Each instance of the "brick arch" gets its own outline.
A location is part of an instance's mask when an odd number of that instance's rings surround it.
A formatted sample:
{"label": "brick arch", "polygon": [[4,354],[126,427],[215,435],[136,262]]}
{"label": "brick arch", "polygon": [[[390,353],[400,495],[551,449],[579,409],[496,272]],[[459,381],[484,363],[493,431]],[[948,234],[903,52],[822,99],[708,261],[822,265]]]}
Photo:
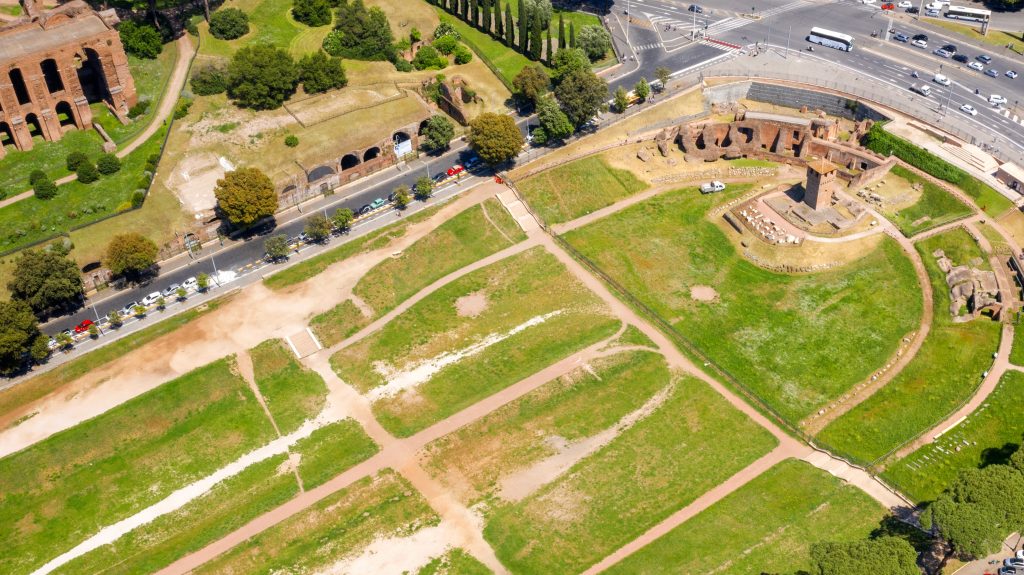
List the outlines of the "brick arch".
{"label": "brick arch", "polygon": [[392,136],[393,142],[398,143],[406,141],[411,140],[411,135],[404,131],[400,130],[395,132]]}
{"label": "brick arch", "polygon": [[[55,109],[59,122],[60,126],[74,126],[78,127],[80,124],[79,119],[76,117],[74,108],[66,101],[61,101],[56,104]],[[63,114],[64,118],[59,117]]]}
{"label": "brick arch", "polygon": [[377,158],[381,156],[381,148],[378,146],[372,146],[364,151],[362,156],[363,158],[363,163]]}
{"label": "brick arch", "polygon": [[[25,116],[26,129],[32,137],[39,136],[45,138],[45,133],[43,127],[43,125],[35,113],[30,113]],[[35,129],[33,132],[33,126]]]}
{"label": "brick arch", "polygon": [[10,125],[6,122],[0,122],[0,151],[8,145],[15,146],[14,134]]}
{"label": "brick arch", "polygon": [[307,176],[307,181],[311,183],[335,174],[334,169],[328,165],[320,165],[310,171]]}
{"label": "brick arch", "polygon": [[356,152],[352,152],[343,156],[339,163],[342,171],[346,170],[351,169],[357,166],[361,163],[360,155]]}
{"label": "brick arch", "polygon": [[8,73],[8,77],[11,83],[19,104],[23,105],[31,103],[31,97],[22,72],[20,68],[15,67],[10,69]]}
{"label": "brick arch", "polygon": [[59,66],[54,58],[49,58],[40,62],[40,70],[43,75],[47,91],[51,94],[65,90],[64,83],[60,73]]}

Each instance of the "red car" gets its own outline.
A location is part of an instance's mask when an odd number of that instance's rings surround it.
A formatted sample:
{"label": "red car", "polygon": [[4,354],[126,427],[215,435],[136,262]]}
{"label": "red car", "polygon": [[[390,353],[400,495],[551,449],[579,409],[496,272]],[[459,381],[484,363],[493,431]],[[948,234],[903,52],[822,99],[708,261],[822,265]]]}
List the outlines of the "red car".
{"label": "red car", "polygon": [[462,165],[456,164],[447,170],[447,175],[451,177],[451,176],[455,176],[465,170],[465,169]]}
{"label": "red car", "polygon": [[95,323],[93,321],[86,319],[74,328],[74,332],[77,334],[88,332],[89,328]]}

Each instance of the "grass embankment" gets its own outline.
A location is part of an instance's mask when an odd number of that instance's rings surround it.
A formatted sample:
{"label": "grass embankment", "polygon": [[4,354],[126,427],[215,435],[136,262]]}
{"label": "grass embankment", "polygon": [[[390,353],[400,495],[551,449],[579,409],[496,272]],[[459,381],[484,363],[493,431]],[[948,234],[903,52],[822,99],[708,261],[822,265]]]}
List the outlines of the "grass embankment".
{"label": "grass embankment", "polygon": [[169,318],[157,322],[127,337],[83,355],[42,374],[4,390],[0,391],[0,420],[7,424],[0,427],[6,427],[12,422],[3,416],[56,390],[62,386],[123,356],[130,352],[163,336],[216,309],[230,298],[219,298],[209,302],[203,306],[193,308]]}
{"label": "grass embankment", "polygon": [[942,27],[954,32],[961,34],[974,41],[991,45],[996,49],[1000,49],[1011,43],[1012,49],[1018,54],[1024,53],[1024,39],[1021,38],[1021,33],[1011,33],[1000,30],[990,29],[987,35],[981,34],[979,28],[966,24],[955,23],[944,19],[936,18],[928,20],[928,22]]}
{"label": "grass embankment", "polygon": [[1021,444],[1024,437],[1024,423],[1020,416],[1020,406],[1024,404],[1024,374],[1017,371],[1009,371],[1004,374],[995,390],[987,399],[985,404],[956,427],[943,435],[941,439],[918,450],[888,467],[883,475],[917,501],[931,501],[950,485],[960,471],[997,463],[1004,463]]}
{"label": "grass embankment", "polygon": [[460,34],[462,39],[488,66],[511,91],[514,77],[524,68],[535,63],[517,51],[496,40],[487,34],[435,6],[440,21],[450,23]]}
{"label": "grass embankment", "polygon": [[547,224],[555,224],[572,220],[612,204],[647,188],[647,184],[639,180],[630,171],[613,168],[600,156],[590,156],[542,172],[518,182],[518,188],[530,205]]}
{"label": "grass embankment", "polygon": [[803,462],[790,459],[780,463],[704,511],[638,551],[607,571],[609,575],[647,575],[685,573],[716,573],[724,575],[811,572],[810,545],[820,541],[853,541],[866,537],[882,518],[884,511],[875,501],[855,487]]}
{"label": "grass embankment", "polygon": [[418,571],[415,575],[492,575],[492,571],[470,555],[461,549],[455,549],[442,556],[434,559]]}
{"label": "grass embankment", "polygon": [[318,486],[356,464],[365,460],[377,453],[380,449],[365,433],[360,425],[354,419],[344,419],[316,430],[309,437],[299,441],[291,451],[301,455],[298,471],[306,490]]}
{"label": "grass embankment", "polygon": [[327,389],[321,377],[316,373],[301,366],[281,339],[265,341],[250,351],[256,383],[265,402],[281,433],[285,435],[295,431],[304,421],[315,418],[325,405]]}
{"label": "grass embankment", "polygon": [[912,184],[922,184],[921,198],[913,205],[894,213],[887,211],[885,215],[895,224],[905,236],[909,237],[922,230],[932,228],[970,215],[974,212],[954,196],[947,192],[937,185],[900,165],[896,165],[892,168],[890,177],[895,176],[903,179]]}
{"label": "grass embankment", "polygon": [[997,217],[1014,206],[1010,201],[994,189],[963,170],[904,139],[886,131],[882,124],[874,124],[863,140],[864,145],[877,153],[887,156],[891,153],[906,162],[937,178],[955,185],[974,200],[977,205],[991,217]]}
{"label": "grass embankment", "polygon": [[1013,365],[1024,367],[1024,328],[1020,329],[1015,328],[1014,337],[1012,344],[1010,356],[1010,361]]}
{"label": "grass embankment", "polygon": [[425,500],[403,479],[392,471],[387,470],[376,476],[359,480],[349,487],[327,497],[312,507],[251,538],[194,571],[198,575],[217,573],[306,573],[328,568],[341,559],[356,552],[378,538],[407,536],[424,527],[436,523],[438,519]]}
{"label": "grass embankment", "polygon": [[24,450],[0,460],[0,535],[5,543],[0,569],[4,573],[26,572],[41,565],[102,529],[163,499],[177,489],[207,475],[273,438],[273,430],[246,383],[232,372],[231,361],[224,358],[160,386],[101,415],[55,435]]}
{"label": "grass embankment", "polygon": [[428,445],[424,451],[425,469],[444,483],[468,506],[499,495],[503,478],[558,453],[550,441],[557,438],[570,444],[584,440],[612,427],[624,417],[640,408],[653,396],[669,384],[671,377],[662,355],[651,352],[625,352],[591,362],[589,368],[580,368],[550,382],[479,420]]}
{"label": "grass embankment", "polygon": [[[330,362],[341,378],[364,393],[386,393],[375,400],[372,408],[383,426],[396,435],[408,436],[580,349],[613,334],[619,323],[590,291],[567,274],[565,268],[541,248],[536,248],[483,268],[444,286],[400,315],[375,334],[333,355]],[[372,390],[387,384],[394,385],[390,390]],[[404,388],[390,383],[396,380],[405,381]],[[455,359],[450,354],[468,353],[466,357]],[[487,338],[497,338],[489,345],[483,342]]]}
{"label": "grass embankment", "polygon": [[490,516],[483,534],[504,564],[517,573],[578,573],[631,540],[771,450],[777,442],[769,433],[738,412],[705,384],[687,376],[680,379],[666,401],[651,414],[622,433],[605,448],[577,463],[566,473],[519,502],[505,506],[497,505]]}
{"label": "grass embankment", "polygon": [[[991,366],[993,352],[998,348],[1000,325],[984,317],[965,323],[953,323],[949,310],[949,289],[932,253],[939,248],[957,265],[967,264],[972,260],[983,256],[975,241],[960,228],[928,239],[916,244],[932,282],[934,315],[932,328],[913,360],[887,385],[826,427],[818,436],[821,441],[864,462],[873,462],[935,425],[970,397],[981,381],[982,373]],[[978,267],[987,268],[987,259]]]}
{"label": "grass embankment", "polygon": [[[738,253],[723,231],[704,217],[715,204],[745,193],[747,186],[735,186],[714,198],[690,188],[662,194],[565,235],[569,242],[673,326],[679,333],[785,417],[796,422],[844,393],[884,364],[894,354],[901,338],[917,327],[921,312],[921,300],[912,266],[895,242],[886,239],[878,248],[851,263],[826,271],[801,275],[774,273],[753,265]],[[714,286],[716,301],[700,301],[690,296],[693,286]]]}

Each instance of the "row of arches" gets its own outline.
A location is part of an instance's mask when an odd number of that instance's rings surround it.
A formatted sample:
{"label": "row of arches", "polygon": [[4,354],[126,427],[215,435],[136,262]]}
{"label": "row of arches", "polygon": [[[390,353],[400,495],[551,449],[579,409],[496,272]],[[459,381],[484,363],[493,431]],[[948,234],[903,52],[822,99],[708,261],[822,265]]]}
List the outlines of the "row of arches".
{"label": "row of arches", "polygon": [[[366,162],[379,158],[384,154],[381,146],[372,146],[361,152],[356,151],[348,153],[341,157],[336,168],[328,164],[318,166],[309,171],[306,182],[312,183],[340,172],[351,170]],[[403,143],[411,141],[411,136],[404,131],[398,131],[393,134],[391,139],[396,148]]]}
{"label": "row of arches", "polygon": [[[78,52],[74,56],[74,64],[78,82],[90,103],[104,99],[108,96],[108,87],[99,54],[91,48],[84,48],[84,56]],[[48,58],[40,61],[39,66],[48,94],[56,94],[67,90],[64,77],[55,58]],[[29,89],[25,74],[21,68],[16,67],[9,69],[7,75],[15,95],[16,100],[19,105],[26,105],[33,103],[33,96]]]}
{"label": "row of arches", "polygon": [[[69,102],[63,100],[58,102],[54,109],[59,124],[62,128],[66,126],[75,127],[79,126],[74,109]],[[46,139],[48,134],[44,129],[44,124],[36,113],[30,112],[24,116],[24,121],[29,137]],[[0,123],[0,148],[11,146],[17,148],[17,142],[15,137],[14,130],[9,122],[4,121]]]}

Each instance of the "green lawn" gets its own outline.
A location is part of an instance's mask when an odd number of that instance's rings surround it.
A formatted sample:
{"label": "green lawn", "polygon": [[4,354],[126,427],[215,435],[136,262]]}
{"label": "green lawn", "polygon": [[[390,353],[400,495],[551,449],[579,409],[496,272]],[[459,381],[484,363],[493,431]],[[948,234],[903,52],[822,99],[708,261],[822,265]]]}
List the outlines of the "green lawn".
{"label": "green lawn", "polygon": [[147,187],[140,182],[148,156],[160,152],[166,128],[162,128],[141,146],[123,159],[121,170],[113,175],[102,177],[91,185],[74,181],[60,186],[57,196],[49,200],[40,200],[34,197],[27,198],[0,209],[0,252],[14,249],[67,232],[72,228],[82,226],[111,215],[131,208],[130,200],[133,190]]}
{"label": "green lawn", "polygon": [[493,572],[466,552],[460,549],[455,549],[442,556],[434,559],[418,571],[415,575],[491,575]]}
{"label": "green lawn", "polygon": [[437,523],[438,519],[425,500],[403,479],[392,471],[387,470],[376,476],[363,479],[325,498],[312,507],[251,538],[193,571],[197,575],[217,573],[312,573],[328,567],[344,557],[355,553],[377,538],[410,535],[421,528]]}
{"label": "green lawn", "polygon": [[[932,228],[963,217],[969,216],[973,211],[955,197],[932,182],[897,164],[891,171],[892,176],[900,177],[911,183],[921,183],[923,186],[921,199],[913,205],[894,213],[886,211],[885,215],[898,227],[903,234],[909,237],[922,230]],[[927,220],[917,225],[913,223],[926,216]]]}
{"label": "green lawn", "polygon": [[[438,290],[397,317],[377,333],[333,355],[330,361],[341,378],[372,398],[383,391],[374,389],[399,379],[408,383],[391,384],[391,392],[375,398],[372,409],[383,426],[396,435],[408,436],[590,344],[612,335],[618,324],[600,300],[570,276],[558,261],[539,247],[466,275]],[[472,296],[486,302],[476,317],[459,314],[460,297]],[[489,337],[499,337],[494,343],[458,360],[449,355],[459,353]],[[433,362],[441,362],[435,370],[430,367]]]}
{"label": "green lawn", "polygon": [[150,506],[179,488],[205,476],[273,438],[273,429],[243,379],[233,374],[230,361],[225,358],[158,387],[95,418],[64,431],[0,461],[0,534],[5,548],[0,560],[0,571],[13,574],[31,571],[107,526]]}
{"label": "green lawn", "polygon": [[954,324],[949,313],[949,294],[943,274],[937,267],[932,252],[939,247],[958,265],[982,255],[976,243],[960,228],[925,240],[916,244],[932,281],[934,297],[934,319],[932,329],[914,359],[886,386],[826,427],[818,436],[821,441],[864,462],[875,461],[939,422],[970,397],[981,381],[982,373],[991,366],[993,352],[998,348],[1000,325],[983,317],[967,323]]}
{"label": "green lawn", "polygon": [[291,451],[301,454],[298,470],[304,486],[307,490],[320,485],[349,468],[367,459],[377,453],[379,448],[365,433],[359,424],[354,419],[345,419],[317,429],[307,438],[300,440]]}
{"label": "green lawn", "polygon": [[1024,40],[1022,40],[1020,32],[1014,33],[1005,32],[1000,30],[990,29],[987,35],[982,35],[977,27],[967,24],[962,24],[936,18],[929,20],[929,22],[965,36],[972,40],[993,46],[993,51],[1004,48],[1007,44],[1013,44],[1013,49],[1018,53],[1024,52]]}
{"label": "green lawn", "polygon": [[508,88],[512,90],[512,81],[522,68],[534,64],[527,58],[517,51],[496,40],[489,35],[444,11],[440,7],[435,7],[441,22],[448,22],[459,32],[463,40],[485,63],[489,63],[496,74]]}
{"label": "green lawn", "polygon": [[600,156],[590,156],[552,169],[547,170],[518,182],[518,188],[529,204],[547,224],[554,224],[569,221],[612,204],[647,188],[647,184],[639,180],[629,171],[610,167]]}
{"label": "green lawn", "polygon": [[560,573],[579,572],[633,539],[772,449],[778,443],[771,435],[729,405],[722,397],[700,381],[688,377],[677,380],[675,389],[659,408],[624,432],[604,448],[574,465],[568,472],[516,504],[496,506],[488,518],[484,533],[502,562],[514,573]]}
{"label": "green lawn", "polygon": [[323,347],[330,347],[342,341],[355,333],[370,321],[349,298],[332,308],[332,309],[313,317],[310,323],[310,327]]}
{"label": "green lawn", "polygon": [[672,378],[662,355],[651,352],[624,352],[592,362],[589,368],[581,368],[552,381],[477,421],[428,445],[421,458],[427,471],[447,485],[465,504],[470,505],[499,496],[502,479],[513,473],[522,471],[557,453],[550,441],[558,437],[569,443],[582,441],[614,426],[624,417],[640,408],[660,390],[664,390]]}
{"label": "green lawn", "polygon": [[1010,358],[1010,362],[1015,365],[1024,367],[1024,326],[1019,325],[1015,328],[1013,344],[1011,349]]}
{"label": "green lawn", "polygon": [[884,512],[875,501],[858,489],[804,462],[790,459],[778,464],[749,483],[608,570],[608,575],[706,574],[737,575],[759,575],[763,573],[811,572],[810,545],[820,541],[849,541],[863,539],[877,526]]}
{"label": "green lawn", "polygon": [[[249,15],[250,32],[241,38],[229,41],[215,38],[209,32],[209,25],[203,21],[199,23],[201,54],[211,56],[229,58],[241,47],[265,43],[285,49],[289,48],[294,39],[309,28],[295,21],[290,14],[292,4],[291,0],[236,0],[223,3],[222,8],[233,7],[243,10]],[[326,31],[331,26],[325,26]]]}
{"label": "green lawn", "polygon": [[271,414],[282,434],[286,435],[294,431],[307,420],[315,418],[325,406],[327,389],[319,374],[300,366],[291,351],[281,339],[265,341],[251,351],[253,365],[256,382]]}
{"label": "green lawn", "polygon": [[368,272],[353,289],[354,293],[375,310],[377,318],[433,282],[465,266],[526,239],[526,235],[503,206],[493,197],[483,203],[469,208],[447,221],[405,250],[400,256],[384,260]]}
{"label": "green lawn", "polygon": [[983,405],[955,428],[947,432],[937,441],[919,449],[913,453],[889,466],[884,473],[885,478],[917,501],[932,501],[954,480],[960,471],[993,463],[1003,463],[1021,445],[1024,438],[1024,422],[1020,416],[1021,407],[1024,403],[1024,373],[1009,370]]}
{"label": "green lawn", "polygon": [[[745,193],[747,186],[734,186],[716,198],[700,194],[693,188],[664,193],[566,235],[568,241],[663,318],[698,348],[785,417],[795,422],[835,399],[883,365],[894,354],[901,338],[918,327],[922,300],[912,266],[895,242],[886,238],[879,247],[850,264],[819,273],[790,275],[771,272],[751,264],[737,252],[722,230],[704,217],[714,204]],[[719,300],[705,303],[690,298],[690,288],[701,285],[714,286]]]}

